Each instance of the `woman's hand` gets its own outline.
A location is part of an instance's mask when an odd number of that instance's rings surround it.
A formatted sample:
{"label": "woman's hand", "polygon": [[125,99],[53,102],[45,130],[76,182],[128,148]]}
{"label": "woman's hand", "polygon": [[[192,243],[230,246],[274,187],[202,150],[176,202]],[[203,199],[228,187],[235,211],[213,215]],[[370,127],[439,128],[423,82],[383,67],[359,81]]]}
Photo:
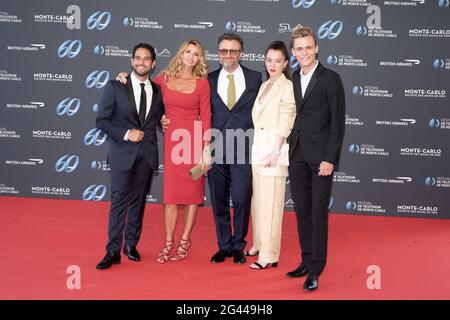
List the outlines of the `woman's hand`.
{"label": "woman's hand", "polygon": [[278,163],[278,155],[274,153],[271,153],[262,160],[263,163],[266,168],[271,167],[273,167],[277,165]]}
{"label": "woman's hand", "polygon": [[170,123],[170,119],[166,117],[165,113],[161,118],[160,122],[162,127],[163,132],[165,132],[167,130],[168,126]]}
{"label": "woman's hand", "polygon": [[127,82],[128,73],[126,72],[120,72],[116,77],[115,79],[121,83],[124,84],[128,83]]}

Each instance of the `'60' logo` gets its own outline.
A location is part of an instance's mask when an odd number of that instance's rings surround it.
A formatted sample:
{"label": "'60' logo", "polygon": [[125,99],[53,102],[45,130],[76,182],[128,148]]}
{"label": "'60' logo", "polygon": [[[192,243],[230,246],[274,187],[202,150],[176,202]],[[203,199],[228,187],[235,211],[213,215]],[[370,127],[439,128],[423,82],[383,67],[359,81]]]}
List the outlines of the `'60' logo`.
{"label": "'60' logo", "polygon": [[302,7],[306,9],[312,6],[315,2],[315,0],[292,0],[292,6],[293,8],[297,8]]}
{"label": "'60' logo", "polygon": [[342,30],[344,25],[342,21],[335,21],[329,20],[323,24],[322,25],[319,29],[317,33],[317,35],[320,39],[324,39],[326,38],[331,40],[336,38],[337,37],[338,37]]}
{"label": "'60' logo", "polygon": [[57,54],[59,58],[67,57],[67,58],[71,59],[77,56],[81,50],[82,46],[82,42],[79,40],[66,40],[58,47]]}
{"label": "'60' logo", "polygon": [[111,19],[111,14],[112,13],[104,11],[106,12],[96,11],[98,12],[95,12],[88,18],[87,23],[87,28],[90,30],[94,29],[101,30],[105,29],[108,26]]}
{"label": "'60' logo", "polygon": [[56,108],[56,111],[57,115],[61,116],[65,115],[70,116],[72,116],[76,114],[80,107],[80,99],[76,98],[69,98],[71,97],[63,99]]}
{"label": "'60' logo", "polygon": [[79,156],[75,155],[64,155],[57,160],[55,164],[55,168],[56,172],[64,172],[68,173],[72,172],[76,169],[78,165],[80,160]]}
{"label": "'60' logo", "polygon": [[99,89],[105,86],[109,79],[110,75],[108,71],[105,70],[101,71],[98,70],[94,71],[88,75],[85,81],[85,84],[87,88],[91,88],[95,86],[98,90]]}
{"label": "'60' logo", "polygon": [[87,145],[92,145],[99,146],[103,144],[106,140],[107,139],[107,135],[102,131],[99,129],[95,128],[87,132],[84,138],[84,144]]}
{"label": "'60' logo", "polygon": [[106,193],[107,189],[105,185],[96,185],[94,184],[88,187],[87,187],[83,193],[83,200],[94,201],[98,201],[102,200]]}

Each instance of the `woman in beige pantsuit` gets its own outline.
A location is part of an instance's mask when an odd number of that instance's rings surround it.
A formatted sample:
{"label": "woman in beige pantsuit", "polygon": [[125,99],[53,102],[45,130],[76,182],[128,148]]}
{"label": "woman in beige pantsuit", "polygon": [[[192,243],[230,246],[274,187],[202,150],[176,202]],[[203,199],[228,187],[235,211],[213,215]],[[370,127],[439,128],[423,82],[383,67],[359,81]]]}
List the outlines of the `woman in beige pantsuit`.
{"label": "woman in beige pantsuit", "polygon": [[253,269],[264,269],[270,266],[277,267],[279,258],[285,195],[286,179],[288,175],[288,145],[285,140],[290,134],[296,115],[296,108],[292,82],[287,78],[288,74],[286,70],[289,60],[289,56],[285,43],[280,41],[273,41],[266,51],[265,65],[268,78],[261,86],[252,111],[252,116],[255,130],[252,151],[253,193],[252,204],[253,247],[244,253],[249,256],[259,255],[257,261],[249,266]]}

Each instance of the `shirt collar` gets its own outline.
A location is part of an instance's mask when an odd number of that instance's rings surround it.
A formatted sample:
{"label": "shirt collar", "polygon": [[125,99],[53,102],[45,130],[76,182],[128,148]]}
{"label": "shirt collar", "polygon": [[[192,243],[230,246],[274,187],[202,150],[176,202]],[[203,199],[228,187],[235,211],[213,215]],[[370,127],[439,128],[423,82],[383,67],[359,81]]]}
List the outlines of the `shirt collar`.
{"label": "shirt collar", "polygon": [[316,64],[313,69],[308,72],[307,74],[303,74],[302,70],[300,70],[300,73],[301,77],[307,77],[305,78],[311,77],[314,72],[316,69],[318,65],[318,61],[316,61]]}
{"label": "shirt collar", "polygon": [[225,76],[229,74],[238,74],[243,72],[242,69],[242,68],[239,64],[238,67],[232,72],[231,73],[227,71],[223,68],[221,70],[221,74],[222,72]]}
{"label": "shirt collar", "polygon": [[150,81],[151,80],[147,79],[143,82],[139,79],[137,77],[134,73],[133,71],[131,74],[131,76],[132,84],[138,86],[141,84],[139,83],[145,83],[145,87],[146,86],[150,85]]}

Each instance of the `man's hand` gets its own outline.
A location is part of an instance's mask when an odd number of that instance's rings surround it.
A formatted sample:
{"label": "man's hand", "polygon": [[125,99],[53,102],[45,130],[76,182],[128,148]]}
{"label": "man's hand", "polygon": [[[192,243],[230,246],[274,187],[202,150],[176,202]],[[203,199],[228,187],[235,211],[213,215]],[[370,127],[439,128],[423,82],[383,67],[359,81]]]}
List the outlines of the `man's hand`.
{"label": "man's hand", "polygon": [[127,72],[120,72],[116,77],[115,79],[120,82],[124,84],[128,83],[127,82],[127,78],[128,74]]}
{"label": "man's hand", "polygon": [[165,116],[165,113],[161,118],[160,122],[162,127],[163,132],[165,132],[167,130],[168,126],[170,123],[170,119]]}
{"label": "man's hand", "polygon": [[202,170],[204,174],[211,168],[212,162],[210,146],[209,144],[205,146],[202,155],[201,162],[202,166]]}
{"label": "man's hand", "polygon": [[331,163],[324,161],[323,160],[320,164],[319,170],[318,172],[318,176],[328,176],[332,174],[334,167],[335,166]]}
{"label": "man's hand", "polygon": [[128,140],[134,142],[139,142],[143,140],[144,138],[144,132],[136,129],[131,129],[128,134]]}

